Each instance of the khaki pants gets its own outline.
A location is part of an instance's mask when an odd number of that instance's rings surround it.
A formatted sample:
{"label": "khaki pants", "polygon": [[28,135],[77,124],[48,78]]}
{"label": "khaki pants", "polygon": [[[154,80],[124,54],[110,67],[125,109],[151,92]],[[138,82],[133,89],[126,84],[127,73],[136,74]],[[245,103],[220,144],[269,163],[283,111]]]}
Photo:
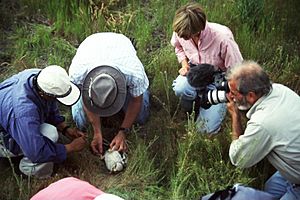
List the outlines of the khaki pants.
{"label": "khaki pants", "polygon": [[[46,178],[50,177],[53,171],[53,166],[54,166],[53,162],[41,163],[34,163],[30,161],[27,157],[23,157],[20,162],[19,167],[20,171],[26,175],[29,176],[34,176],[37,178]],[[45,136],[54,142],[57,142],[58,138],[58,133],[56,127],[50,124],[44,123],[40,125],[40,132]],[[20,155],[15,155],[12,153],[1,144],[0,145],[0,157],[13,157],[18,156]]]}

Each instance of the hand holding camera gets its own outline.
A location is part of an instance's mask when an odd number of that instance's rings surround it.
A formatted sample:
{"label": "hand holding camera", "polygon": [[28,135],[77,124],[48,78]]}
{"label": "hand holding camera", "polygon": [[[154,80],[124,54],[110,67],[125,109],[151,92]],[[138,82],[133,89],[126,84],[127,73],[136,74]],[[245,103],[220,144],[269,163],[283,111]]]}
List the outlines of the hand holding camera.
{"label": "hand holding camera", "polygon": [[[228,85],[228,83],[225,78],[225,72],[218,70],[216,70],[214,66],[209,64],[201,64],[195,65],[190,63],[190,69],[187,75],[187,79],[190,85],[196,88],[198,95],[200,99],[200,106],[205,109],[209,109],[211,105],[216,105],[216,104],[228,102],[226,95],[230,91]],[[209,89],[209,87],[213,87],[215,89]]]}

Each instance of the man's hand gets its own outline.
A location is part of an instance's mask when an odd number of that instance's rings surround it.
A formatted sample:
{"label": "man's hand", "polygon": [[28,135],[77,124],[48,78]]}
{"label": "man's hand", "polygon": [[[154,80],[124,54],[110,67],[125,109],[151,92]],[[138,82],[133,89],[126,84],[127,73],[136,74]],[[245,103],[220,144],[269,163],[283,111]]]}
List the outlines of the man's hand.
{"label": "man's hand", "polygon": [[228,112],[229,112],[231,116],[236,115],[240,114],[239,113],[239,112],[238,108],[233,100],[229,94],[227,94],[227,97],[228,101],[227,106]]}
{"label": "man's hand", "polygon": [[99,156],[103,154],[103,145],[102,147],[103,141],[102,134],[98,133],[100,134],[94,134],[94,135],[93,139],[91,143],[91,147],[94,154],[95,153],[96,155],[100,155]]}
{"label": "man's hand", "polygon": [[66,145],[65,145],[67,153],[80,151],[85,147],[86,143],[86,137],[84,136],[80,136],[82,137],[79,137],[75,139],[70,143]]}
{"label": "man's hand", "polygon": [[110,145],[110,148],[117,151],[121,151],[122,152],[127,151],[126,137],[124,132],[123,131],[119,131],[117,135],[115,136]]}
{"label": "man's hand", "polygon": [[229,94],[227,94],[227,98],[229,102],[227,104],[227,108],[231,116],[232,120],[232,132],[231,136],[232,140],[234,140],[238,139],[241,134],[243,133],[242,128],[241,118],[241,114],[238,108],[232,98]]}
{"label": "man's hand", "polygon": [[70,137],[71,138],[76,138],[87,135],[76,128],[68,128],[66,131],[66,136]]}

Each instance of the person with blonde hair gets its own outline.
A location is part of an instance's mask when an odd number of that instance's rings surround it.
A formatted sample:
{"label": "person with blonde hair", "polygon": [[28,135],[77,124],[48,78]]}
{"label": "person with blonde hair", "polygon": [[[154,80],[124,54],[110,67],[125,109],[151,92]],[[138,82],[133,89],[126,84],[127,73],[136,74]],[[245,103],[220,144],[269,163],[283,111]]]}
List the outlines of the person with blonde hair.
{"label": "person with blonde hair", "polygon": [[[251,61],[246,61],[241,64],[235,66],[227,72],[227,78],[230,91],[228,95],[229,102],[227,106],[232,119],[232,131],[231,135],[232,139],[229,152],[230,159],[233,164],[242,168],[247,168],[256,164],[266,157],[277,171],[269,179],[265,185],[265,191],[271,194],[277,199],[292,200],[300,199],[300,108],[300,99],[299,95],[284,85],[271,82],[267,74],[258,63]],[[242,114],[241,110],[247,111],[246,116],[249,120],[244,128],[242,122]]]}
{"label": "person with blonde hair", "polygon": [[[172,46],[174,46],[176,55],[181,67],[179,70],[179,75],[173,82],[172,86],[176,96],[181,97],[181,105],[185,110],[190,112],[193,107],[193,102],[196,101],[195,108],[195,113],[198,114],[196,121],[199,132],[212,134],[217,133],[220,129],[221,124],[226,112],[226,107],[225,103],[214,105],[207,109],[197,106],[198,98],[197,88],[191,86],[188,82],[186,77],[190,70],[191,65],[206,64],[213,65],[216,70],[225,71],[235,64],[242,62],[243,59],[241,53],[232,33],[228,27],[215,23],[208,22],[204,11],[198,3],[189,3],[179,8],[176,12],[173,23],[173,33],[171,41]],[[215,84],[209,84],[205,89],[215,89]]]}

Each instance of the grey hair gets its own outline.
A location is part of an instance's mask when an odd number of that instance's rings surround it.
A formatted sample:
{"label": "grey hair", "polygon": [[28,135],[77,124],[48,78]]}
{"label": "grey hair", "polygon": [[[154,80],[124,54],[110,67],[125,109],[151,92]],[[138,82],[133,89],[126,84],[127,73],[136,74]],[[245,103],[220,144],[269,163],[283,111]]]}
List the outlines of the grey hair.
{"label": "grey hair", "polygon": [[260,97],[267,94],[271,91],[272,87],[272,83],[269,78],[267,74],[259,64],[253,61],[244,61],[240,64],[238,64],[227,70],[226,77],[227,81],[231,80],[235,80],[237,85],[237,89],[241,94],[245,95],[250,92],[254,92],[256,95]]}

